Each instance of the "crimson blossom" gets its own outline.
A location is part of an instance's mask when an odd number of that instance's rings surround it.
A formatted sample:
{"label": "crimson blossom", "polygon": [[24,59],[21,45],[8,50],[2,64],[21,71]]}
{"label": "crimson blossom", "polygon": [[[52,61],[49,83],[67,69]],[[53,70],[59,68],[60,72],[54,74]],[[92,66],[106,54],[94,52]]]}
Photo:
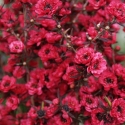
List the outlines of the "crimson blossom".
{"label": "crimson blossom", "polygon": [[117,41],[117,34],[121,28],[121,30],[125,31],[125,4],[124,0],[3,0],[4,4],[0,6],[0,125],[82,125],[125,125],[125,54],[121,52],[121,45],[116,45]]}

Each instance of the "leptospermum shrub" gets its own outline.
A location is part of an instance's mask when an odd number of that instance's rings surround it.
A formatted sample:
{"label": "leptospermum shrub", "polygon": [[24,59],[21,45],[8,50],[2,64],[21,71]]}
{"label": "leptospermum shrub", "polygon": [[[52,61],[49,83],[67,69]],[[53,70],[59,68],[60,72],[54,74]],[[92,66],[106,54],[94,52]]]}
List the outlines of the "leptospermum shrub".
{"label": "leptospermum shrub", "polygon": [[116,41],[116,35],[119,30],[121,24],[124,28],[125,18],[125,3],[120,0],[43,0],[4,0],[4,4],[0,8],[0,52],[1,56],[0,85],[0,125],[80,125],[78,124],[87,125],[122,125],[125,121],[125,67],[121,65],[121,62],[125,60],[125,55],[117,54],[121,46],[111,47]]}

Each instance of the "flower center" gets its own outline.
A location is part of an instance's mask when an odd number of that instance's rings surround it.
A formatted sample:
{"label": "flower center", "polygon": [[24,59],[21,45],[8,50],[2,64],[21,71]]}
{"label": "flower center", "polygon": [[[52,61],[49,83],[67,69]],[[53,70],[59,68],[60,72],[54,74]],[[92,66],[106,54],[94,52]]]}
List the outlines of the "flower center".
{"label": "flower center", "polygon": [[47,4],[45,5],[44,10],[50,9],[51,11],[52,8],[50,4],[49,3],[45,3]]}
{"label": "flower center", "polygon": [[110,78],[106,78],[105,81],[109,84],[113,83],[113,80]]}
{"label": "flower center", "polygon": [[63,105],[62,107],[65,111],[69,112],[67,111],[70,111],[70,107],[69,109],[68,105]]}
{"label": "flower center", "polygon": [[84,59],[88,59],[90,57],[86,54],[84,55],[83,56]]}
{"label": "flower center", "polygon": [[117,106],[117,111],[119,112],[123,111],[122,110],[120,106]]}
{"label": "flower center", "polygon": [[39,86],[37,84],[33,84],[32,86],[33,88],[37,88]]}
{"label": "flower center", "polygon": [[19,49],[19,47],[17,46],[15,46],[15,49]]}
{"label": "flower center", "polygon": [[45,54],[49,54],[50,52],[50,50],[48,48],[45,52]]}
{"label": "flower center", "polygon": [[94,65],[94,69],[97,69],[98,67],[98,63],[97,61]]}
{"label": "flower center", "polygon": [[39,118],[43,117],[45,115],[45,111],[44,110],[41,110],[37,111],[37,114]]}
{"label": "flower center", "polygon": [[108,114],[106,113],[97,113],[96,117],[97,117],[99,121],[102,121],[103,119],[104,123],[112,123],[113,121],[112,117]]}
{"label": "flower center", "polygon": [[10,84],[11,83],[7,82],[4,84],[4,87],[8,87]]}
{"label": "flower center", "polygon": [[87,103],[91,104],[92,102],[93,101],[89,98],[86,99]]}
{"label": "flower center", "polygon": [[44,75],[45,81],[48,82],[49,82],[49,78],[48,75]]}

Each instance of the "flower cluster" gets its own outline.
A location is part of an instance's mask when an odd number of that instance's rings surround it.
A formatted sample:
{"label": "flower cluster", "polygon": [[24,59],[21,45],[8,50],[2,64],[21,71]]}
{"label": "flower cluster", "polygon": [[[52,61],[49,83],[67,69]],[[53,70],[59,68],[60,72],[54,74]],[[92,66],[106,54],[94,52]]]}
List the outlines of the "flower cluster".
{"label": "flower cluster", "polygon": [[125,59],[125,55],[118,53],[120,46],[113,47],[112,45],[117,42],[116,36],[120,28],[120,25],[124,27],[125,17],[125,3],[120,0],[52,0],[4,0],[4,4],[0,6],[0,75],[0,125],[77,125],[81,124],[88,125],[121,125],[125,123],[125,67],[122,65]]}

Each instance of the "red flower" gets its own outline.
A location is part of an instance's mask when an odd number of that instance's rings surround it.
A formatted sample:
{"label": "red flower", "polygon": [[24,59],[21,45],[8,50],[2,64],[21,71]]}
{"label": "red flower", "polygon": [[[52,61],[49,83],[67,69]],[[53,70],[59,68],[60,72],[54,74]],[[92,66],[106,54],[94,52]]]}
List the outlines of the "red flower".
{"label": "red flower", "polygon": [[51,104],[47,107],[45,107],[46,113],[46,117],[49,118],[53,116],[58,109],[58,105],[55,105]]}
{"label": "red flower", "polygon": [[61,117],[63,116],[57,115],[53,117],[48,121],[47,125],[51,125],[53,123],[55,125],[71,125],[72,121],[72,119],[70,117],[66,118]]}
{"label": "red flower", "polygon": [[71,125],[72,121],[72,120],[67,114],[67,117],[63,116],[66,115],[66,111],[64,115],[64,112],[63,115],[59,118],[58,118],[56,122],[57,124],[58,125]]}
{"label": "red flower", "polygon": [[120,79],[125,80],[125,67],[124,67],[120,64],[114,64],[113,66],[112,64],[112,68],[116,76]]}
{"label": "red flower", "polygon": [[[83,46],[86,40],[86,34],[83,32],[82,31],[79,37],[73,36],[75,37],[71,37],[71,41],[73,45],[80,47],[84,47]],[[79,51],[79,50],[78,49],[78,51]]]}
{"label": "red flower", "polygon": [[41,44],[41,40],[44,39],[47,32],[43,27],[40,31],[39,29],[39,33],[34,30],[31,30],[29,34],[30,35],[30,39],[29,39],[27,44],[30,45],[38,44],[37,45],[37,46]]}
{"label": "red flower", "polygon": [[35,119],[37,117],[37,113],[35,107],[31,107],[28,113],[28,117],[33,118],[31,119]]}
{"label": "red flower", "polygon": [[10,77],[7,75],[5,75],[2,80],[0,84],[0,90],[3,92],[8,92],[10,90],[14,89],[16,86],[16,79],[14,77]]}
{"label": "red flower", "polygon": [[14,70],[13,68],[13,76],[15,76],[17,78],[22,78],[23,76],[26,72],[24,68],[25,67],[16,66]]}
{"label": "red flower", "polygon": [[90,71],[93,75],[98,77],[105,69],[106,71],[107,66],[106,68],[106,64],[107,64],[105,59],[103,57],[101,53],[97,52],[93,57],[93,58],[90,64],[87,69],[87,70],[90,74]]}
{"label": "red flower", "polygon": [[41,20],[40,22],[42,26],[50,30],[53,30],[55,27],[56,29],[57,23],[55,20],[51,19],[43,19],[45,20]]}
{"label": "red flower", "polygon": [[77,99],[75,98],[77,97],[67,96],[62,100],[62,104],[65,105],[67,105],[71,111],[74,111],[79,112],[80,110],[80,105]]}
{"label": "red flower", "polygon": [[53,59],[59,58],[58,52],[56,50],[58,49],[56,47],[50,44],[45,44],[47,45],[42,46],[38,53],[38,54],[40,57],[42,61],[47,61]]}
{"label": "red flower", "polygon": [[48,69],[44,70],[44,81],[43,82],[45,86],[49,89],[51,89],[55,87],[57,84],[58,86],[58,82],[61,80],[57,77],[57,78],[53,76],[55,75],[52,74],[54,70],[52,69],[50,69],[46,70]]}
{"label": "red flower", "polygon": [[38,94],[36,95],[41,95],[42,94],[42,90],[43,86],[40,82],[39,84],[36,80],[32,80],[30,81],[26,84],[26,88],[27,88],[29,94],[31,95]]}
{"label": "red flower", "polygon": [[92,76],[91,75],[88,79],[87,84],[81,87],[79,92],[81,97],[83,95],[85,94],[83,93],[91,93],[97,91],[101,88],[100,84],[98,84],[97,80]]}
{"label": "red flower", "polygon": [[109,15],[114,18],[114,17],[118,20],[123,22],[124,20],[125,22],[125,4],[121,2],[117,1],[112,1],[107,8],[107,13],[111,14]]}
{"label": "red flower", "polygon": [[40,15],[52,15],[61,7],[62,3],[62,2],[58,0],[53,0],[55,1],[51,0],[39,0],[35,6],[36,9],[35,10],[36,13]]}
{"label": "red flower", "polygon": [[124,123],[125,121],[125,100],[122,98],[117,98],[119,99],[115,99],[112,103],[112,111],[111,109],[110,114],[113,118],[114,116],[118,121],[120,123]]}
{"label": "red flower", "polygon": [[108,91],[112,88],[116,88],[117,84],[117,77],[111,72],[107,70],[105,71],[100,75],[99,79],[99,83],[103,85],[105,90]]}
{"label": "red flower", "polygon": [[54,43],[60,40],[62,37],[61,35],[55,32],[51,32],[46,34],[46,39],[48,43]]}
{"label": "red flower", "polygon": [[0,104],[0,121],[5,118],[10,111],[10,108],[6,106],[4,106]]}
{"label": "red flower", "polygon": [[10,48],[10,52],[13,53],[21,53],[24,49],[24,43],[23,45],[22,41],[12,41],[14,42],[10,43],[9,48]]}
{"label": "red flower", "polygon": [[18,100],[17,96],[13,96],[15,95],[11,96],[8,98],[7,98],[6,102],[6,106],[13,110],[17,109],[19,102],[19,98]]}
{"label": "red flower", "polygon": [[64,4],[63,8],[61,8],[60,12],[59,10],[59,15],[62,16],[69,15],[71,12],[70,8],[69,10],[70,6],[70,3],[66,2],[65,1],[65,6]]}
{"label": "red flower", "polygon": [[100,1],[92,0],[88,0],[90,4],[94,9],[98,9],[106,4],[106,1],[104,0],[98,0]]}
{"label": "red flower", "polygon": [[72,84],[75,80],[76,79],[78,79],[79,78],[77,69],[73,66],[69,66],[71,67],[67,67],[66,72],[63,76],[63,79],[69,82],[68,83],[68,84]]}
{"label": "red flower", "polygon": [[123,82],[118,82],[118,84],[116,88],[114,90],[115,95],[117,95],[121,97],[121,98],[125,98],[125,82],[121,81]]}
{"label": "red flower", "polygon": [[96,27],[89,27],[87,30],[87,32],[90,38],[91,36],[92,39],[96,37],[98,33],[96,29],[94,28]]}
{"label": "red flower", "polygon": [[20,125],[34,125],[34,123],[33,119],[29,118],[25,119],[21,119],[20,121]]}
{"label": "red flower", "polygon": [[94,109],[98,107],[98,98],[94,97],[91,95],[84,94],[81,98],[81,100],[80,104],[85,107],[86,111],[90,112]]}
{"label": "red flower", "polygon": [[94,55],[94,50],[90,48],[83,48],[79,49],[76,53],[74,61],[79,64],[85,64],[86,65],[90,64],[91,61]]}
{"label": "red flower", "polygon": [[110,115],[111,114],[107,112],[101,108],[100,108],[93,110],[91,113],[91,121],[92,125],[117,125],[115,124],[119,125],[116,119],[115,119]]}

